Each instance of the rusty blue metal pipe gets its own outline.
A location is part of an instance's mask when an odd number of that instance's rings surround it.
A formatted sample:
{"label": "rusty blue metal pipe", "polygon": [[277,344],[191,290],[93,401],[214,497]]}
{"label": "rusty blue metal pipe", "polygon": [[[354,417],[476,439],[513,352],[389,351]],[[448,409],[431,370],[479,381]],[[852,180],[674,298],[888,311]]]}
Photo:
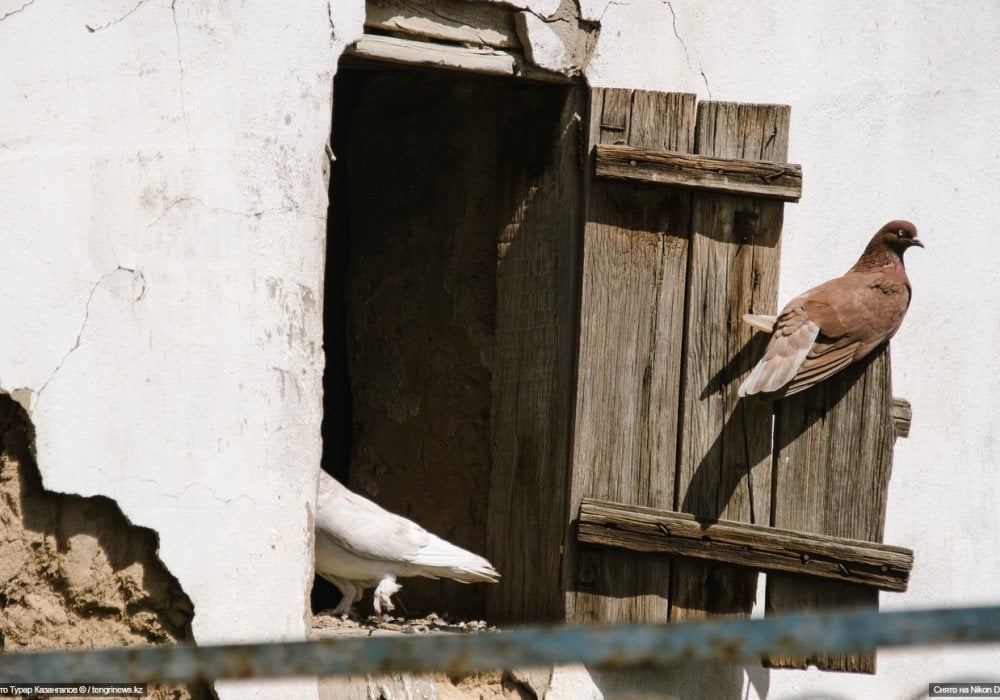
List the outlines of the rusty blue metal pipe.
{"label": "rusty blue metal pipe", "polygon": [[222,679],[349,675],[390,672],[443,671],[457,675],[478,670],[574,663],[603,667],[675,666],[700,663],[756,661],[764,654],[788,654],[853,652],[877,648],[1000,641],[1000,606],[893,612],[836,612],[779,616],[763,619],[731,619],[675,625],[624,625],[608,627],[521,628],[499,633],[412,635],[393,637],[349,637],[316,641],[205,646],[134,647],[96,650],[0,653],[0,678],[4,682],[186,682],[198,679]]}

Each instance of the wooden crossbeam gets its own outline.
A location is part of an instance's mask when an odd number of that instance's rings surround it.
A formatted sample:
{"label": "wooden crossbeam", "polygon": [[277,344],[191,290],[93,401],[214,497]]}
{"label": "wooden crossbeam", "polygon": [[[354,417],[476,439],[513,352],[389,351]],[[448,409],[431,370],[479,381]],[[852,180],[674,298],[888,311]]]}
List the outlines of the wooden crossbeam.
{"label": "wooden crossbeam", "polygon": [[716,157],[642,148],[625,145],[596,145],[595,150],[596,176],[614,179],[635,181],[748,196],[773,198],[795,202],[801,198],[802,170],[801,165]]}
{"label": "wooden crossbeam", "polygon": [[365,35],[347,49],[347,53],[359,57],[390,62],[463,70],[491,75],[513,75],[515,71],[515,58],[506,52],[485,47],[466,47],[377,35]]}
{"label": "wooden crossbeam", "polygon": [[482,46],[463,46],[391,36],[366,34],[345,50],[345,57],[420,67],[462,71],[487,75],[516,77],[536,81],[570,84],[573,80],[560,74],[540,68],[525,60],[518,51]]}
{"label": "wooden crossbeam", "polygon": [[580,505],[578,539],[582,543],[605,545],[629,550],[698,558],[766,571],[777,571],[851,582],[890,591],[905,591],[913,561],[913,551],[901,547],[774,528],[727,520],[705,521],[688,514],[585,498]]}
{"label": "wooden crossbeam", "polygon": [[517,49],[521,47],[514,23],[514,8],[494,3],[474,3],[461,0],[369,0],[366,4],[365,27],[379,31],[414,36],[418,38],[471,46],[482,45],[508,49]]}

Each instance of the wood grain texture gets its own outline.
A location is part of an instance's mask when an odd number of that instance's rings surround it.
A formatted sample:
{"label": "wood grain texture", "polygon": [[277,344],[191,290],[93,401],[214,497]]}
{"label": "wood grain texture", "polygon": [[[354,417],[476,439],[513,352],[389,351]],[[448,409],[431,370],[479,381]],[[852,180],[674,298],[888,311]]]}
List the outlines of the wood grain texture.
{"label": "wood grain texture", "polygon": [[478,44],[500,48],[521,48],[515,27],[512,8],[500,4],[467,2],[460,0],[370,0],[366,4],[365,27],[377,30],[463,44]]}
{"label": "wood grain texture", "polygon": [[785,201],[798,201],[801,195],[802,177],[801,165],[720,158],[619,145],[598,145],[596,149],[596,176],[601,177],[757,197],[773,198]]}
{"label": "wood grain texture", "polygon": [[[684,299],[691,194],[673,189],[591,180],[587,195],[571,484],[568,524],[576,513],[581,499],[588,496],[669,509],[673,494]],[[567,619],[572,622],[665,621],[668,611],[669,560],[577,546],[572,526],[566,541]],[[618,143],[682,151],[692,149],[694,95],[594,89],[591,94],[588,152],[596,143]]]}
{"label": "wood grain texture", "polygon": [[[706,518],[719,518],[760,524],[766,523],[770,507],[771,415],[769,406],[740,401],[736,390],[768,339],[740,320],[744,313],[772,313],[777,305],[778,268],[783,208],[782,202],[722,194],[696,193],[693,198],[686,324],[681,429],[676,500],[673,509]],[[704,102],[698,105],[696,149],[700,155],[781,163],[786,161],[790,110],[787,106]],[[722,615],[748,615],[756,595],[757,572],[682,560],[674,566],[671,591],[671,620],[679,621]]]}
{"label": "wood grain texture", "polygon": [[489,47],[469,47],[379,35],[365,35],[346,49],[345,54],[353,57],[401,64],[450,69],[497,76],[512,76],[516,74],[517,59],[509,52]]}
{"label": "wood grain texture", "polygon": [[906,438],[909,436],[912,419],[912,408],[910,402],[905,399],[897,397],[893,397],[892,402],[892,412],[896,438]]}
{"label": "wood grain texture", "polygon": [[643,552],[676,555],[732,564],[769,572],[779,571],[814,577],[847,581],[886,590],[905,591],[913,560],[913,551],[904,548],[724,520],[704,521],[687,514],[584,498],[580,508],[578,539],[583,542]]}
{"label": "wood grain texture", "polygon": [[[808,391],[775,403],[775,463],[772,522],[773,526],[874,542],[882,539],[895,430],[892,417],[891,376],[888,346],[884,347]],[[843,607],[878,609],[878,591],[846,583],[805,581],[799,577],[776,575],[768,577],[766,613],[771,614]],[[766,666],[800,668],[813,664],[822,669],[875,673],[875,651],[852,654],[823,655],[806,657],[774,656],[764,659]]]}
{"label": "wood grain texture", "polygon": [[490,486],[487,554],[503,576],[503,584],[489,588],[488,607],[490,619],[522,623],[563,619],[564,608],[561,554],[568,520],[565,510],[576,340],[579,253],[581,172],[579,166],[584,94],[580,88],[530,86],[523,83],[509,83],[500,106],[502,124],[499,149],[508,155],[500,165],[495,196],[503,211],[496,252],[497,298],[494,342],[492,346],[492,401],[489,413],[492,467]]}

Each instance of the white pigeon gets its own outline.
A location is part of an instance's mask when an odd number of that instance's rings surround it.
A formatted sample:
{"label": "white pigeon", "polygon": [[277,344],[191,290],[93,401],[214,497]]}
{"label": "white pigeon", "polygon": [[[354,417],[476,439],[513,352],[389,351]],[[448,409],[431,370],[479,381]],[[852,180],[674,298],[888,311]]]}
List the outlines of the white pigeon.
{"label": "white pigeon", "polygon": [[392,513],[348,489],[322,470],[319,480],[315,526],[315,573],[337,586],[344,596],[334,611],[335,616],[350,614],[352,605],[360,599],[365,588],[375,586],[373,605],[377,614],[395,609],[390,597],[402,588],[396,581],[397,577],[422,576],[434,579],[445,577],[464,583],[479,582],[497,582],[500,575],[486,559],[447,542],[407,519]]}

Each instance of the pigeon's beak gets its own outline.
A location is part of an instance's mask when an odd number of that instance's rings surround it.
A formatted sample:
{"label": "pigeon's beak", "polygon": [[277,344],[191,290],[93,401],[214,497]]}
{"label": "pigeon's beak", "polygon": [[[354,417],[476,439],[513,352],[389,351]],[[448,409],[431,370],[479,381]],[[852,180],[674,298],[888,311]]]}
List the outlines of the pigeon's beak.
{"label": "pigeon's beak", "polygon": [[912,239],[911,240],[911,245],[918,246],[924,249],[924,245],[922,241],[916,238]]}

